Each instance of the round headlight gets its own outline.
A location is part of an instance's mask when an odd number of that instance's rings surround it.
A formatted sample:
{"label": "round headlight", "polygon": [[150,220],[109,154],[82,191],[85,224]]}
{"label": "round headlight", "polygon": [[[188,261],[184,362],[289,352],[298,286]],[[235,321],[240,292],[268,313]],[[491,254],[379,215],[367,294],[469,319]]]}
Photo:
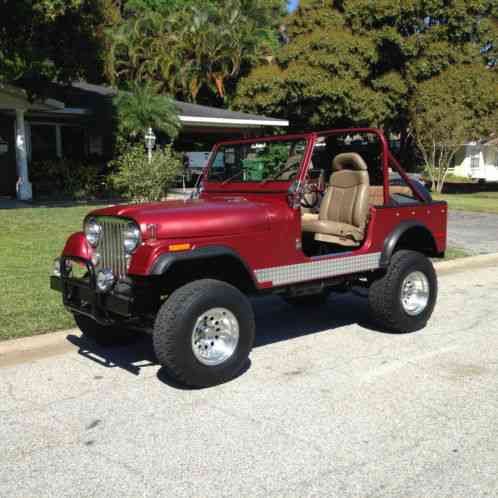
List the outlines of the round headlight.
{"label": "round headlight", "polygon": [[[53,275],[59,277],[63,276],[62,275],[62,258],[57,258],[54,260],[53,271]],[[73,268],[73,263],[71,260],[67,259],[65,261],[65,275],[66,277],[70,277],[72,276]]]}
{"label": "round headlight", "polygon": [[113,274],[112,270],[108,269],[104,269],[97,273],[96,283],[99,290],[103,292],[106,292],[110,290],[114,284],[115,280],[114,274]]}
{"label": "round headlight", "polygon": [[53,270],[53,275],[59,277],[61,277],[61,262],[60,258],[56,258],[54,261]]}
{"label": "round headlight", "polygon": [[84,228],[86,238],[88,242],[92,247],[96,247],[98,244],[100,239],[102,228],[100,224],[96,220],[92,218],[87,221]]}
{"label": "round headlight", "polygon": [[130,254],[136,249],[140,242],[140,231],[138,227],[134,224],[130,223],[124,232],[124,238],[123,242],[126,253]]}

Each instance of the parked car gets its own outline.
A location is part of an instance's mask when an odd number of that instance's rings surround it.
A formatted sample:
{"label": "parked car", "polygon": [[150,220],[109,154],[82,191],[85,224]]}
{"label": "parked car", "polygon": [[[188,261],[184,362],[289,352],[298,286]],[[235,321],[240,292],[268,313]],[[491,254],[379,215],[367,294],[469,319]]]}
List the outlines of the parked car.
{"label": "parked car", "polygon": [[[62,294],[63,304],[71,312],[84,335],[101,343],[110,343],[135,330],[150,332],[159,363],[179,382],[193,386],[209,386],[229,380],[241,372],[248,359],[255,338],[255,321],[250,296],[277,294],[294,306],[324,306],[329,292],[344,292],[357,285],[366,288],[372,317],[382,329],[402,333],[422,329],[433,312],[437,295],[437,280],[430,258],[444,255],[446,247],[447,203],[433,201],[412,182],[392,155],[384,135],[377,129],[329,130],[328,131],[223,142],[216,145],[195,197],[189,200],[108,207],[91,212],[85,218],[82,231],[71,235],[56,263],[50,286]],[[363,133],[376,136],[382,151],[379,164],[367,164],[361,155],[353,151],[336,153],[330,143],[343,133]],[[390,186],[389,166],[398,173],[405,185]]]}

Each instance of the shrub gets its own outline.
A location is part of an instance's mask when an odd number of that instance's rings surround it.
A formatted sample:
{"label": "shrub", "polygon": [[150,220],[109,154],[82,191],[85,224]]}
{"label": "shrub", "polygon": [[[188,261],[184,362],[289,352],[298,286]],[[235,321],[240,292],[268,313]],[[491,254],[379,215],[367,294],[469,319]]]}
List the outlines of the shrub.
{"label": "shrub", "polygon": [[476,183],[476,180],[469,177],[463,176],[459,176],[452,173],[449,173],[446,178],[446,182],[455,183]]}
{"label": "shrub", "polygon": [[183,166],[181,161],[173,151],[170,145],[165,146],[163,150],[159,149],[153,152],[150,165],[142,145],[137,145],[123,152],[116,160],[112,161],[111,165],[115,170],[110,179],[115,188],[125,196],[137,202],[154,201],[159,201],[165,198],[168,190],[175,182],[181,173]]}
{"label": "shrub", "polygon": [[35,197],[51,197],[81,199],[100,196],[107,188],[104,171],[106,166],[99,162],[86,161],[69,159],[54,159],[50,160],[33,161],[30,165],[30,179],[34,186],[34,193]]}

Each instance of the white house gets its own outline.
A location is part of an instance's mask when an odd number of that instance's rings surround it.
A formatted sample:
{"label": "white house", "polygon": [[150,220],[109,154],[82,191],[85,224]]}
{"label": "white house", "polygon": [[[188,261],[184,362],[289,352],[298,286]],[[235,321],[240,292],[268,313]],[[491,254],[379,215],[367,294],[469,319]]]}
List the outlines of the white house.
{"label": "white house", "polygon": [[456,155],[454,161],[454,167],[450,169],[450,172],[458,176],[489,182],[498,182],[498,138],[489,141],[480,143],[476,142],[471,142],[463,146]]}

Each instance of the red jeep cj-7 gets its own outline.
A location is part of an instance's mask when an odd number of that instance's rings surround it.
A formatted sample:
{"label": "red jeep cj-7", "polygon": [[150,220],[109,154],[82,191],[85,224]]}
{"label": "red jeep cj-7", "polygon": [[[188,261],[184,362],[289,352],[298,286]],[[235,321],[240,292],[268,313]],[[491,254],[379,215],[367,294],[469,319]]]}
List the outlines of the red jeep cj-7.
{"label": "red jeep cj-7", "polygon": [[223,142],[215,146],[194,199],[110,207],[92,212],[84,219],[84,231],[72,234],[55,266],[50,286],[62,293],[64,306],[71,312],[84,335],[107,345],[136,329],[151,332],[157,359],[178,382],[193,386],[208,386],[231,379],[243,369],[254,342],[255,324],[249,296],[276,293],[293,305],[325,305],[329,291],[345,291],[357,285],[367,289],[372,318],[384,329],[395,332],[408,332],[423,328],[433,312],[437,294],[437,279],[429,257],[443,257],[446,246],[447,204],[433,201],[424,186],[408,177],[391,153],[383,133],[375,129],[351,129]]}

